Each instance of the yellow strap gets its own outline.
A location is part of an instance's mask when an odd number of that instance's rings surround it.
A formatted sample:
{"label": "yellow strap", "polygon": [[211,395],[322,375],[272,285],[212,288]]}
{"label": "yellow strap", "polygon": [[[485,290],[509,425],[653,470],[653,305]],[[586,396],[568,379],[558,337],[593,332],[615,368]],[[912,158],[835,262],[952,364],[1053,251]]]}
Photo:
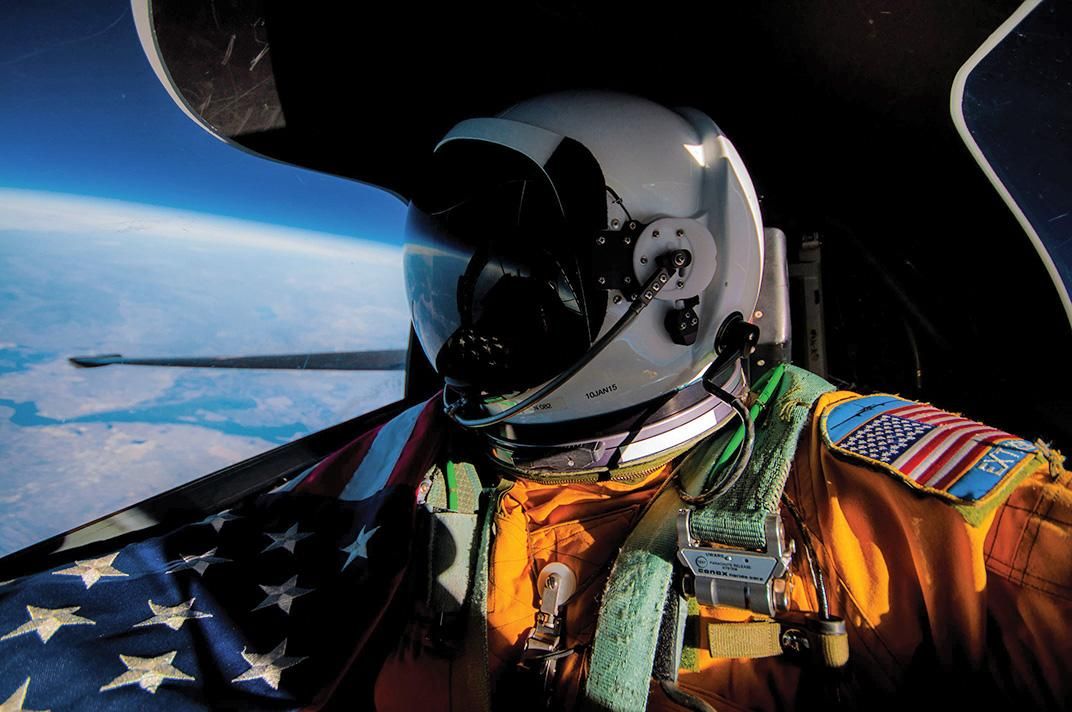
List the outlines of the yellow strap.
{"label": "yellow strap", "polygon": [[822,663],[826,666],[832,668],[840,668],[847,664],[849,657],[849,647],[847,635],[843,634],[838,635],[834,634],[829,635],[819,634],[818,638],[819,642],[819,656]]}
{"label": "yellow strap", "polygon": [[765,621],[718,623],[708,623],[708,646],[711,656],[715,658],[736,658],[741,657],[754,658],[774,656],[783,653],[780,641],[780,626],[776,621],[769,620]]}

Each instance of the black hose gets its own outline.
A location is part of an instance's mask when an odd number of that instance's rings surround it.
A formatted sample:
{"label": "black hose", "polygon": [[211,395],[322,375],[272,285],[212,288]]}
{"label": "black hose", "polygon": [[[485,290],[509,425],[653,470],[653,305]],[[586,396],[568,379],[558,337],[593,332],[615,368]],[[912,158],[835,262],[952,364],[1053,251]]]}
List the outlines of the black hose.
{"label": "black hose", "polygon": [[696,496],[689,495],[679,488],[679,494],[684,502],[695,505],[704,505],[722,496],[735,485],[747,468],[753,452],[755,437],[755,425],[748,410],[739,399],[719,387],[706,383],[706,389],[733,409],[741,420],[745,427],[745,438],[736,455],[733,468],[727,475],[721,478],[718,482]]}

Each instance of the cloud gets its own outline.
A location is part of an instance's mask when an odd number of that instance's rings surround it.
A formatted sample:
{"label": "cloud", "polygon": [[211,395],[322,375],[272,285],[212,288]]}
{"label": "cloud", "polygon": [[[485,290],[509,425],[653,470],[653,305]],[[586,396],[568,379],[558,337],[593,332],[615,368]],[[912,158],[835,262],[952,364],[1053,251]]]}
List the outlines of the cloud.
{"label": "cloud", "polygon": [[5,487],[0,492],[0,553],[24,546],[243,459],[305,433],[318,430],[402,397],[400,372],[254,371],[144,367],[77,368],[66,361],[68,356],[113,353],[137,356],[249,355],[405,347],[409,324],[402,284],[400,249],[378,243],[123,202],[0,189],[0,328],[8,354],[0,378],[0,398],[18,407],[0,406],[0,461],[5,467]]}
{"label": "cloud", "polygon": [[62,357],[42,363],[31,365],[28,369],[0,376],[0,398],[20,402],[34,402],[39,416],[60,420],[75,418],[90,414],[136,408],[140,405],[160,398],[172,388],[182,372],[176,369],[149,368],[133,373],[114,367],[91,369],[76,368]]}
{"label": "cloud", "polygon": [[[243,373],[224,374],[245,384],[241,395],[252,396],[255,406],[247,410],[207,410],[191,407],[191,415],[178,415],[170,422],[83,421],[20,427],[7,420],[13,410],[0,406],[0,460],[5,466],[5,485],[0,494],[4,525],[0,530],[0,556],[280,445],[276,440],[256,436],[260,427],[270,434],[277,432],[280,423],[300,423],[298,434],[318,430],[399,399],[402,393],[402,374],[283,372]],[[169,396],[182,399],[181,378]],[[147,407],[145,402],[133,402],[132,408]]]}
{"label": "cloud", "polygon": [[8,553],[154,495],[272,447],[271,443],[255,438],[228,435],[198,426],[142,423],[58,425],[38,428],[20,428],[0,421],[0,458],[5,464],[5,483],[0,501],[4,511],[4,527],[0,528],[0,553]]}
{"label": "cloud", "polygon": [[288,240],[294,251],[285,252],[220,236],[209,250],[200,250],[186,237],[160,239],[126,235],[105,239],[105,234],[63,232],[65,221],[59,218],[50,231],[0,230],[0,331],[7,339],[37,350],[72,355],[103,353],[148,356],[181,355],[229,355],[351,350],[361,348],[405,348],[409,319],[402,283],[400,251],[359,241],[330,240],[333,250],[304,249],[317,241]]}
{"label": "cloud", "polygon": [[214,251],[222,241],[234,246],[337,258],[353,259],[355,251],[360,251],[363,260],[387,267],[398,262],[399,248],[372,241],[267,224],[122,201],[39,191],[0,189],[0,230],[99,234],[114,238],[133,235],[156,241],[171,239],[195,242]]}

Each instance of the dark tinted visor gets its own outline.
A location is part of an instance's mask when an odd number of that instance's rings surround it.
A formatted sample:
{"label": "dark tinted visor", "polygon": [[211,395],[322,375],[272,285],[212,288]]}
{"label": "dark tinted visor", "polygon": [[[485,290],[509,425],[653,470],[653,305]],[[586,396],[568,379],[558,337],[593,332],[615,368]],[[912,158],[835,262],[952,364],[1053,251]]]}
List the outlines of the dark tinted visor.
{"label": "dark tinted visor", "polygon": [[417,336],[435,369],[453,385],[473,387],[492,395],[521,391],[548,380],[581,356],[591,344],[605,316],[606,293],[593,285],[589,247],[606,221],[606,206],[602,176],[594,159],[578,142],[557,151],[543,167],[519,152],[487,141],[460,139],[443,144],[436,153],[423,186],[408,207],[404,256],[405,282]]}

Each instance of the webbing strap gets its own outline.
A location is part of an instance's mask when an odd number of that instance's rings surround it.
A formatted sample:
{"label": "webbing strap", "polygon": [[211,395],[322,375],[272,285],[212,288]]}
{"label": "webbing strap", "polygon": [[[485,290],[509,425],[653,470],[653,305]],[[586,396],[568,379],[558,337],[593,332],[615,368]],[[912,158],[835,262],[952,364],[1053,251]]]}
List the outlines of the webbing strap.
{"label": "webbing strap", "polygon": [[480,521],[480,514],[443,511],[431,514],[430,545],[428,551],[429,588],[427,595],[430,610],[435,613],[451,615],[459,613],[467,600],[472,582],[471,569],[473,565],[471,546],[475,545]]}
{"label": "webbing strap", "polygon": [[[627,539],[613,567],[605,589],[597,623],[585,693],[586,708],[602,710],[636,710],[645,708],[658,636],[672,574],[676,548],[676,516],[683,503],[675,488],[669,486],[661,493]],[[695,533],[698,514],[703,539],[741,546],[764,548],[762,521],[768,511],[775,511],[803,425],[816,398],[833,387],[815,375],[787,365],[777,387],[773,416],[758,434],[749,468],[729,492],[693,516]],[[681,473],[682,483],[690,492],[699,488],[719,454],[696,458],[696,465],[708,464]],[[721,454],[728,439],[723,435],[713,447]],[[758,389],[774,379],[757,382]]]}
{"label": "webbing strap", "polygon": [[645,708],[660,625],[672,576],[676,546],[675,519],[682,502],[675,488],[667,487],[658,496],[649,510],[630,534],[616,560],[609,577],[598,617],[585,693],[585,707],[598,710],[637,710]]}
{"label": "webbing strap", "polygon": [[464,636],[461,645],[460,655],[451,662],[451,709],[478,712],[490,710],[491,700],[488,664],[489,656],[487,628],[487,596],[489,576],[489,555],[491,528],[495,515],[498,498],[498,488],[486,489],[481,497],[483,508],[480,517],[479,537],[476,541],[477,553],[468,602]]}
{"label": "webbing strap", "polygon": [[427,584],[426,601],[435,618],[459,613],[468,599],[472,582],[472,571],[476,558],[474,547],[478,546],[478,531],[480,524],[480,499],[482,487],[473,464],[448,460],[444,468],[434,466],[428,475],[430,482],[425,502],[429,512],[429,544],[427,548]]}
{"label": "webbing strap", "polygon": [[765,545],[765,520],[768,513],[776,512],[801,432],[808,419],[811,407],[821,394],[834,390],[833,386],[821,378],[804,370],[786,365],[779,380],[776,368],[755,385],[760,391],[760,402],[772,396],[774,412],[769,415],[762,430],[757,436],[750,465],[739,481],[723,496],[709,505],[696,510],[691,517],[693,535],[700,540],[749,549],[763,549]]}
{"label": "webbing strap", "polygon": [[707,627],[709,653],[714,658],[732,658],[743,657],[754,658],[778,655],[782,653],[780,626],[776,621],[769,620],[742,622],[710,623]]}
{"label": "webbing strap", "polygon": [[429,476],[431,481],[429,491],[426,497],[426,504],[435,511],[443,510],[455,512],[476,513],[479,508],[479,499],[482,492],[481,482],[474,466],[470,462],[448,460],[442,468],[434,466]]}

